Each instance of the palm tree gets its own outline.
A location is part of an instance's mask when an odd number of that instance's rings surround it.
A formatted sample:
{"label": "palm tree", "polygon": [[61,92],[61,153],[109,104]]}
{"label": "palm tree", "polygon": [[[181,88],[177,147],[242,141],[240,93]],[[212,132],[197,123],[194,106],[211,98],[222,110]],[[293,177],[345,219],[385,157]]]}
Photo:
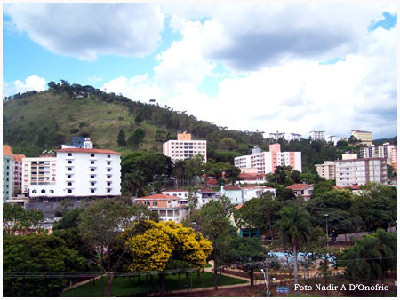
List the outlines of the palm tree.
{"label": "palm tree", "polygon": [[309,219],[309,213],[302,207],[296,203],[289,206],[284,207],[278,212],[281,217],[277,223],[277,227],[282,235],[285,244],[289,244],[293,248],[294,264],[294,283],[298,285],[298,250],[303,244],[309,240],[310,233],[311,227]]}
{"label": "palm tree", "polygon": [[138,197],[138,193],[141,189],[143,185],[143,183],[145,179],[144,175],[139,170],[135,170],[131,173],[126,173],[124,176],[122,183],[123,186],[127,191],[128,189],[129,199],[132,199],[132,195],[134,191],[135,193],[135,197]]}

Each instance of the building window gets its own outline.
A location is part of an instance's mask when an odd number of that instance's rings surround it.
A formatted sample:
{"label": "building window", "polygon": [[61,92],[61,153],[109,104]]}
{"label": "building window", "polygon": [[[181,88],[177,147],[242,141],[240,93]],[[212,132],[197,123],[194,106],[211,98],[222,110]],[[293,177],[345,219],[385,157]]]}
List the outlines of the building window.
{"label": "building window", "polygon": [[68,168],[68,171],[71,171],[72,169],[73,168]]}
{"label": "building window", "polygon": [[68,156],[72,156],[72,153],[68,153]]}
{"label": "building window", "polygon": [[107,178],[111,178],[113,176],[111,175],[107,175]]}
{"label": "building window", "polygon": [[111,165],[111,162],[107,162],[108,165]]}
{"label": "building window", "polygon": [[41,189],[41,193],[45,193],[45,192],[44,188],[42,191]]}
{"label": "building window", "polygon": [[91,168],[91,171],[94,172],[96,170],[93,168]]}
{"label": "building window", "polygon": [[91,175],[91,178],[95,178],[95,175]]}
{"label": "building window", "polygon": [[94,186],[95,184],[95,182],[91,182],[91,186]]}
{"label": "building window", "polygon": [[94,193],[96,191],[93,189],[91,189],[91,193]]}
{"label": "building window", "polygon": [[69,164],[71,164],[73,162],[69,160],[68,163]]}
{"label": "building window", "polygon": [[68,182],[68,186],[72,186],[72,182]]}
{"label": "building window", "polygon": [[94,164],[94,161],[91,161],[91,164]]}
{"label": "building window", "polygon": [[150,206],[150,202],[149,201],[145,201],[144,203],[146,206]]}
{"label": "building window", "polygon": [[50,193],[54,193],[54,190],[50,190]]}
{"label": "building window", "polygon": [[153,204],[153,206],[157,206],[157,201],[154,201]]}
{"label": "building window", "polygon": [[36,193],[36,190],[32,190],[32,193]]}
{"label": "building window", "polygon": [[109,158],[112,156],[108,155],[106,156]]}
{"label": "building window", "polygon": [[71,175],[67,175],[67,178],[71,178]]}
{"label": "building window", "polygon": [[107,192],[110,193],[112,189],[110,187],[109,189],[108,187]]}
{"label": "building window", "polygon": [[107,186],[111,186],[111,182],[109,182],[108,181]]}

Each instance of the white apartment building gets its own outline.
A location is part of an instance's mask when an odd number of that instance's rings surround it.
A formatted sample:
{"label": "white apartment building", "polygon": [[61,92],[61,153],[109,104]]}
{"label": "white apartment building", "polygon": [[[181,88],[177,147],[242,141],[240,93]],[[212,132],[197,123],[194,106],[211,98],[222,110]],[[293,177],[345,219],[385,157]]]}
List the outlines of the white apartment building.
{"label": "white apartment building", "polygon": [[269,145],[269,152],[260,152],[260,147],[253,148],[251,155],[246,155],[240,156],[235,158],[235,166],[239,168],[244,172],[250,168],[256,168],[258,174],[263,174],[274,173],[277,166],[291,166],[293,170],[297,170],[301,172],[301,152],[281,152],[280,144]]}
{"label": "white apartment building", "polygon": [[34,157],[32,158],[22,158],[22,170],[21,191],[23,194],[28,195],[31,188],[37,190],[46,185],[54,185],[56,182],[56,157]]}
{"label": "white apartment building", "polygon": [[[48,159],[41,164],[39,163],[37,167],[47,168],[47,174],[44,181],[40,181],[36,183],[31,180],[28,188],[29,192],[29,197],[50,197],[54,198],[61,197],[85,197],[108,196],[117,196],[121,194],[121,173],[120,158],[121,154],[110,150],[101,149],[79,148],[63,148],[55,151],[57,156],[53,158],[39,158],[42,159]],[[39,159],[34,157],[32,160]]]}
{"label": "white apartment building", "polygon": [[370,182],[373,182],[383,184],[388,184],[388,176],[386,160],[383,158],[361,158],[357,159],[343,160],[335,161],[335,173],[336,185],[340,187],[343,186],[364,185]]}
{"label": "white apartment building", "polygon": [[331,161],[324,161],[324,163],[322,164],[316,164],[316,170],[319,176],[324,178],[328,180],[335,180],[335,162]]}
{"label": "white apartment building", "polygon": [[258,198],[262,194],[267,192],[271,193],[276,198],[276,189],[271,187],[261,186],[248,186],[244,187],[234,186],[222,186],[220,191],[221,195],[228,197],[232,204],[240,204],[250,200],[253,198]]}
{"label": "white apartment building", "polygon": [[310,134],[310,138],[313,140],[325,140],[325,131],[320,131],[314,130],[309,132]]}
{"label": "white apartment building", "polygon": [[191,140],[191,134],[185,132],[178,135],[177,140],[169,140],[163,144],[163,154],[170,157],[174,163],[175,161],[188,159],[198,154],[201,154],[205,163],[207,160],[207,153],[206,140]]}
{"label": "white apartment building", "polygon": [[374,145],[366,147],[362,147],[360,150],[361,156],[363,158],[372,158],[376,157],[381,158],[386,158],[388,165],[392,163],[397,162],[397,147],[394,145],[389,145],[389,143],[385,143],[382,145],[378,146]]}

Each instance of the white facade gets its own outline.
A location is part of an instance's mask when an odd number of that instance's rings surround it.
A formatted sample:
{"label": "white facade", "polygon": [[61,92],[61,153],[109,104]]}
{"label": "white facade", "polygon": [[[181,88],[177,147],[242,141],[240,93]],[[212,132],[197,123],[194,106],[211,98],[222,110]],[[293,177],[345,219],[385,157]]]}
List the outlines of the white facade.
{"label": "white facade", "polygon": [[188,199],[188,191],[184,190],[166,190],[162,192],[163,194],[171,196],[178,197],[182,199]]}
{"label": "white facade", "polygon": [[3,155],[3,202],[5,202],[8,200],[12,199],[13,189],[13,157],[8,155]]}
{"label": "white facade", "polygon": [[325,140],[325,131],[321,131],[313,130],[314,131],[310,131],[310,138],[313,140]]}
{"label": "white facade", "polygon": [[370,182],[373,182],[383,184],[388,184],[387,165],[385,159],[379,158],[368,158],[366,159],[357,159],[349,160],[335,161],[335,169],[336,175],[335,177],[337,186],[343,186],[364,185]]}
{"label": "white facade", "polygon": [[41,187],[47,185],[55,186],[56,180],[56,157],[35,157],[31,158],[22,158],[22,172],[21,189],[21,193],[28,194],[29,190],[32,189],[38,190],[38,189],[42,190]]}
{"label": "white facade", "polygon": [[262,186],[243,187],[231,186],[222,186],[221,189],[221,195],[225,196],[229,198],[232,204],[240,204],[250,200],[254,198],[258,198],[263,193],[269,192],[275,196],[276,196],[276,189],[274,188]]}
{"label": "white facade", "polygon": [[384,143],[383,145],[377,146],[374,145],[366,147],[362,147],[360,150],[361,156],[363,158],[376,158],[374,157],[382,158],[386,158],[388,165],[392,163],[397,162],[397,147],[394,145],[389,145],[389,143]]}
{"label": "white facade", "polygon": [[280,144],[276,144],[269,147],[270,152],[266,152],[254,153],[247,155],[240,156],[235,158],[234,162],[236,167],[240,168],[242,172],[250,168],[256,168],[258,174],[263,174],[274,173],[277,166],[291,166],[293,170],[297,170],[301,172],[301,152],[280,152]]}
{"label": "white facade", "polygon": [[29,197],[85,197],[108,196],[117,196],[121,194],[121,173],[120,158],[121,154],[113,151],[97,149],[69,148],[65,148],[56,151],[56,176],[55,180],[52,184],[36,186],[34,185],[29,186]]}
{"label": "white facade", "polygon": [[163,154],[170,157],[173,162],[180,160],[188,159],[200,153],[203,157],[203,161],[206,162],[207,160],[207,149],[206,144],[207,144],[206,140],[192,140],[190,134],[186,133],[182,134],[178,134],[178,140],[169,140],[163,144]]}

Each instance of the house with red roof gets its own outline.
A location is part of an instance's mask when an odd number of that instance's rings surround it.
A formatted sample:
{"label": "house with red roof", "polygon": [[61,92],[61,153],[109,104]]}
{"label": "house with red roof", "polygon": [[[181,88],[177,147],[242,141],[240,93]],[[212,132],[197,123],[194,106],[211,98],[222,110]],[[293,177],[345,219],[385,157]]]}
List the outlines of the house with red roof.
{"label": "house with red roof", "polygon": [[177,223],[181,222],[188,214],[188,207],[187,200],[183,200],[182,198],[175,196],[168,195],[161,193],[157,194],[150,195],[143,197],[133,199],[133,204],[139,203],[145,205],[149,210],[157,212],[159,217],[160,221],[173,221]]}
{"label": "house with red roof", "polygon": [[200,209],[207,203],[214,200],[218,200],[220,198],[221,194],[209,188],[203,188],[197,191],[196,192],[196,208],[199,209]]}
{"label": "house with red roof", "polygon": [[308,201],[310,198],[314,190],[314,185],[300,184],[295,184],[286,187],[284,188],[291,189],[296,196],[300,196],[304,198],[305,201]]}
{"label": "house with red roof", "polygon": [[265,178],[265,174],[253,173],[244,173],[242,172],[239,176],[239,180],[236,181],[236,184],[260,184],[267,183],[267,181]]}

